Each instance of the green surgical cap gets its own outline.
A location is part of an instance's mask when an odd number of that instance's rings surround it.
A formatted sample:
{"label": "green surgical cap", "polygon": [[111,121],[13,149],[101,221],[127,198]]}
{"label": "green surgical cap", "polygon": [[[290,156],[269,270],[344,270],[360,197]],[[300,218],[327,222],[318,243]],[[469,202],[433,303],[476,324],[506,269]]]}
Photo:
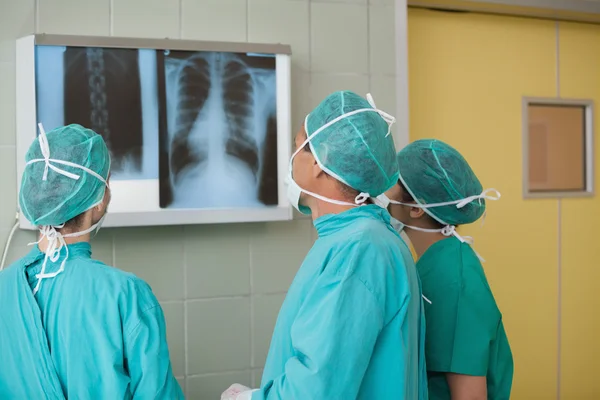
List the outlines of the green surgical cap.
{"label": "green surgical cap", "polygon": [[[400,174],[400,180],[408,191],[417,202],[422,205],[457,201],[472,196],[480,195],[483,189],[479,180],[465,159],[456,149],[441,141],[433,139],[424,139],[413,142],[401,150],[396,156]],[[469,224],[479,219],[485,211],[486,205],[484,199],[477,199],[458,209],[455,204],[434,207],[424,208],[426,212],[439,222],[449,225]]]}
{"label": "green surgical cap", "polygon": [[[44,143],[41,134],[31,145],[26,155],[26,166],[23,174],[19,196],[20,207],[24,215],[34,226],[58,226],[81,214],[102,201],[106,185],[97,177],[82,169],[60,163],[52,160],[62,161],[82,166],[98,174],[106,181],[109,175],[110,159],[107,147],[102,137],[91,130],[75,124],[54,129],[46,134],[48,152],[45,157],[42,150]],[[53,167],[70,174],[78,175],[80,179],[74,179],[56,171]],[[47,157],[49,162],[43,161]]]}
{"label": "green surgical cap", "polygon": [[[385,120],[380,112],[366,111],[343,117],[338,121],[327,127],[310,139],[310,147],[313,154],[321,166],[334,177],[356,190],[363,193],[368,193],[372,198],[384,193],[398,181],[398,171],[395,159],[395,148],[392,136],[389,132],[389,122]],[[362,109],[375,109],[365,98],[349,91],[342,91],[331,94],[316,107],[307,117],[305,124],[306,133],[309,137],[329,122],[350,112]]]}

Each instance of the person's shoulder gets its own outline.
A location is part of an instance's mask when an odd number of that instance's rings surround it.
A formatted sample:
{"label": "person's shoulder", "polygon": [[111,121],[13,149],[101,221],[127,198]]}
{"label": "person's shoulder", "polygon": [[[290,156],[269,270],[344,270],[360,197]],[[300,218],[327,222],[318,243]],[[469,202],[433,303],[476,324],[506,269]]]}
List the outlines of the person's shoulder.
{"label": "person's shoulder", "polygon": [[140,279],[135,274],[122,270],[107,264],[102,261],[91,258],[82,259],[72,260],[84,267],[79,269],[82,273],[86,273],[88,275],[93,275],[94,278],[99,279],[103,278],[112,281],[125,283],[131,281],[135,281]]}
{"label": "person's shoulder", "polygon": [[354,228],[346,233],[342,240],[347,245],[363,249],[367,249],[371,251],[387,249],[397,249],[402,243],[401,237],[394,231],[391,225],[382,220],[372,219],[366,219],[359,222]]}
{"label": "person's shoulder", "polygon": [[347,273],[358,277],[365,282],[374,282],[387,279],[391,276],[404,276],[407,266],[414,265],[410,252],[400,236],[389,226],[384,221],[372,220],[366,220],[361,223],[360,229],[356,229],[344,236],[343,244],[337,251],[338,257]]}
{"label": "person's shoulder", "polygon": [[434,283],[436,287],[447,286],[451,286],[446,289],[450,290],[454,287],[457,290],[461,290],[466,280],[479,272],[484,273],[479,260],[474,252],[467,243],[463,243],[458,239],[454,237],[449,237],[432,244],[417,261],[417,267],[424,286],[429,286],[430,283]]}
{"label": "person's shoulder", "polygon": [[2,270],[0,270],[0,285],[4,282],[14,282],[14,278],[16,273],[18,273],[19,267],[22,267],[24,263],[23,263],[22,259],[19,259],[6,267]]}
{"label": "person's shoulder", "polygon": [[110,286],[114,286],[119,288],[129,296],[147,298],[151,303],[155,303],[153,292],[147,282],[134,274],[109,265],[101,261],[93,259],[80,260],[78,261],[87,264],[82,268],[78,269],[101,285],[103,281]]}

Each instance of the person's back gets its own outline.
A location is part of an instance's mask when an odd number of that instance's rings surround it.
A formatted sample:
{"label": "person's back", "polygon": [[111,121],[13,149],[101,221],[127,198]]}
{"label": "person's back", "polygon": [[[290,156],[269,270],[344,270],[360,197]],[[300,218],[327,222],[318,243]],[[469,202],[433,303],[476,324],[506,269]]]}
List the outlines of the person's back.
{"label": "person's back", "polygon": [[[381,264],[373,263],[373,271],[367,275],[381,287],[385,287],[384,295],[378,299],[383,304],[387,304],[384,308],[385,320],[390,320],[381,331],[357,399],[386,398],[397,398],[426,400],[428,398],[426,380],[425,349],[425,320],[420,283],[416,267],[410,250],[392,227],[387,213],[382,213],[383,224],[370,222],[358,228],[362,230],[362,237],[368,240],[369,253],[379,253],[383,258]],[[400,353],[405,357],[402,362],[394,364],[394,358]],[[393,303],[399,299],[402,303]],[[374,242],[372,238],[379,239]]]}
{"label": "person's back", "polygon": [[509,400],[513,373],[513,361],[511,351],[502,320],[502,315],[497,305],[479,259],[471,247],[454,237],[450,237],[437,242],[430,246],[419,260],[417,266],[423,285],[423,292],[432,302],[426,305],[426,317],[429,328],[426,349],[430,398],[437,400],[450,400],[452,396],[446,376],[447,372],[486,377],[487,391],[487,398],[493,400]]}
{"label": "person's back", "polygon": [[[424,361],[424,320],[418,276],[409,250],[389,223],[389,214],[376,206],[365,206],[338,214],[321,217],[314,222],[319,236],[298,272],[279,314],[262,379],[262,395],[267,398],[286,395],[292,398],[328,398],[332,399],[353,398],[359,399],[388,398],[426,399],[426,373]],[[295,373],[287,378],[294,381],[295,388],[291,392],[287,382],[279,377],[294,369],[294,363],[308,363],[322,374],[318,379],[310,374]],[[330,307],[322,304],[318,315],[314,315],[313,305],[329,297],[332,301]],[[326,337],[335,343],[335,347],[326,349]],[[348,379],[340,379],[340,385],[330,374]],[[289,359],[298,359],[290,364]]]}
{"label": "person's back", "polygon": [[373,199],[396,183],[399,176],[390,124],[396,119],[377,108],[370,94],[365,99],[352,92],[344,91],[331,94],[308,115],[295,139],[296,149],[291,158],[287,180],[289,201],[300,213],[311,214],[319,237],[297,273],[279,314],[260,388],[254,391],[236,384],[223,393],[222,400],[335,399],[372,399],[385,398],[418,400],[427,398],[423,335],[424,321],[419,283],[414,263],[402,241],[391,225],[388,212],[373,204]]}
{"label": "person's back", "polygon": [[[26,256],[0,274],[0,339],[0,399],[36,398],[53,385],[44,385],[48,377],[38,373],[40,364],[46,364],[47,369],[54,369],[65,398],[82,399],[122,399],[141,398],[175,399],[183,397],[170,368],[168,348],[164,339],[166,335],[162,309],[148,285],[133,275],[105,265],[90,258],[91,250],[89,243],[78,243],[68,246],[69,254],[63,273],[42,285],[34,297],[31,291],[35,287],[45,255],[36,247]],[[50,262],[46,270],[53,271],[59,268],[64,255],[55,262]],[[34,322],[35,330],[30,324],[19,320]]]}
{"label": "person's back", "polygon": [[383,205],[390,203],[390,211],[396,219],[397,230],[406,232],[418,256],[417,269],[422,282],[423,294],[428,300],[425,308],[426,324],[426,354],[429,382],[429,395],[432,400],[477,399],[508,400],[510,396],[513,372],[513,359],[500,312],[488,283],[479,257],[469,244],[456,230],[456,226],[476,222],[486,211],[486,200],[498,200],[500,195],[493,189],[483,190],[482,185],[462,155],[449,145],[438,140],[426,139],[411,143],[398,153],[399,182],[380,199]]}
{"label": "person's back", "polygon": [[40,239],[32,251],[0,274],[0,399],[179,399],[184,397],[171,371],[164,318],[161,308],[148,285],[136,277],[91,259],[90,233],[100,228],[110,201],[109,179],[110,159],[106,145],[99,135],[76,124],[56,129],[46,135],[40,126],[40,134],[28,151],[19,196],[20,207],[29,222],[40,229]]}

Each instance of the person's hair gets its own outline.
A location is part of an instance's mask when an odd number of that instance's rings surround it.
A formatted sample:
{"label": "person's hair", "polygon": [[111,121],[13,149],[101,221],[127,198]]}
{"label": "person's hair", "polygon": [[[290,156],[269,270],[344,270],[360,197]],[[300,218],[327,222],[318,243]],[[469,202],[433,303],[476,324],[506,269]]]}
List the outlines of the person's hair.
{"label": "person's hair", "polygon": [[84,212],[69,220],[68,220],[60,230],[61,232],[65,233],[76,232],[81,229],[84,219],[86,212]]}
{"label": "person's hair", "polygon": [[[401,202],[405,203],[409,203],[416,202],[412,195],[411,195],[401,181],[398,181],[398,185],[402,188],[402,193]],[[439,222],[433,218],[427,213],[424,213],[424,218],[426,218],[427,222],[438,228],[443,228],[445,225]]]}

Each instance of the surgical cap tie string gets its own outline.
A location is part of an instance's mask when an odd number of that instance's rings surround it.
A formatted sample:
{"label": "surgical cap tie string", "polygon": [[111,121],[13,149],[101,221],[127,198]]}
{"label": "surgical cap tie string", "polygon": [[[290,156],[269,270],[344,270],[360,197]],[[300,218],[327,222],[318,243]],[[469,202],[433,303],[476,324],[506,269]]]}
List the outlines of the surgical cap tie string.
{"label": "surgical cap tie string", "polygon": [[[418,208],[431,208],[451,205],[455,205],[459,209],[464,207],[470,203],[478,200],[478,203],[481,204],[481,200],[490,200],[495,201],[500,199],[501,195],[498,189],[490,188],[483,191],[479,194],[466,197],[462,199],[451,201],[436,203],[419,204],[417,203],[397,203],[402,205],[406,205]],[[390,200],[391,203],[398,204],[395,202]]]}
{"label": "surgical cap tie string", "polygon": [[396,122],[396,118],[393,116],[383,111],[378,109],[376,105],[372,95],[369,93],[365,96],[368,102],[375,111],[379,113],[379,114],[382,118],[388,125],[388,131],[385,137],[388,137],[391,133],[391,129],[392,125]]}
{"label": "surgical cap tie string", "polygon": [[80,169],[94,176],[103,182],[107,187],[108,185],[107,180],[94,171],[84,166],[67,161],[50,158],[50,152],[49,145],[45,131],[41,123],[38,125],[40,132],[38,136],[38,140],[40,144],[40,148],[43,158],[39,159],[33,159],[27,162],[26,166],[39,162],[44,162],[45,166],[42,180],[46,181],[50,169],[66,177],[76,180],[80,179],[80,175],[69,172],[52,164],[59,164],[75,168]]}
{"label": "surgical cap tie string", "polygon": [[[69,250],[65,238],[84,236],[96,229],[99,224],[98,222],[89,228],[83,231],[66,234],[62,234],[57,230],[64,227],[64,224],[53,226],[42,226],[40,229],[40,239],[36,242],[29,243],[28,245],[39,245],[46,237],[48,244],[40,273],[35,275],[38,281],[33,291],[34,296],[40,288],[43,279],[53,278],[64,271],[65,265],[69,255]],[[50,273],[46,273],[47,261],[49,260],[54,263],[59,260],[63,248],[65,248],[66,254],[57,271]]]}
{"label": "surgical cap tie string", "polygon": [[[100,221],[86,230],[67,234],[62,234],[58,230],[64,227],[64,222],[63,224],[51,226],[47,225],[40,227],[40,239],[36,242],[30,243],[27,245],[39,245],[45,237],[48,243],[44,259],[40,273],[36,274],[37,283],[33,291],[34,296],[39,290],[43,279],[53,278],[64,271],[65,265],[69,255],[69,250],[65,240],[68,237],[79,237],[88,234],[98,227]],[[40,132],[38,139],[43,159],[32,159],[25,165],[29,165],[38,162],[44,162],[45,166],[42,180],[46,181],[50,169],[58,173],[71,179],[78,180],[80,176],[56,167],[53,163],[60,164],[80,169],[92,175],[100,180],[108,187],[108,182],[100,175],[86,167],[67,161],[54,159],[50,158],[50,152],[48,140],[44,129],[41,123],[38,125]],[[57,271],[50,273],[46,273],[47,264],[48,260],[54,263],[60,259],[61,252],[64,247],[67,251]]]}

